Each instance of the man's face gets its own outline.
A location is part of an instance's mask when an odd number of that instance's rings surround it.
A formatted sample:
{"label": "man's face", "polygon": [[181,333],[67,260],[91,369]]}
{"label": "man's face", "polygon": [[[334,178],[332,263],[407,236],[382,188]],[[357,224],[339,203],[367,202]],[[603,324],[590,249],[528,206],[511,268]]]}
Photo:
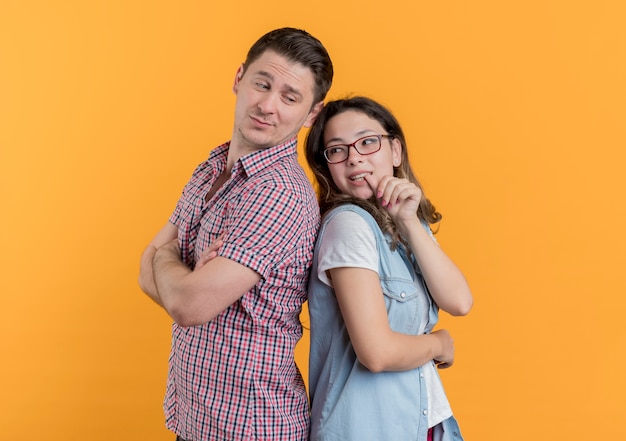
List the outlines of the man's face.
{"label": "man's face", "polygon": [[249,65],[244,74],[243,66],[239,68],[234,83],[233,90],[237,96],[232,144],[246,152],[275,146],[295,136],[303,126],[309,127],[324,103],[313,104],[315,83],[313,73],[308,67],[291,61],[273,51],[267,51]]}

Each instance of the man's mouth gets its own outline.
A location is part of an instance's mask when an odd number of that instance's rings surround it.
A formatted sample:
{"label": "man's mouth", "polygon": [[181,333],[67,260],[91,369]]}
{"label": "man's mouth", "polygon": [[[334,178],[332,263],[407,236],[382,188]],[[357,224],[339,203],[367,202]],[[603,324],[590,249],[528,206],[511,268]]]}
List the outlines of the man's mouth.
{"label": "man's mouth", "polygon": [[269,121],[265,120],[263,117],[255,116],[254,115],[250,117],[258,124],[268,126],[272,126],[273,124]]}

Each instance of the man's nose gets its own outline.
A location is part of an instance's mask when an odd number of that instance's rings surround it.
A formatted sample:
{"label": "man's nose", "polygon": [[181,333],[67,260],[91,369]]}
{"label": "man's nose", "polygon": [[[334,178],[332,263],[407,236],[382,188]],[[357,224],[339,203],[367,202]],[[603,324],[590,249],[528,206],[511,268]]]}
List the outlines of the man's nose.
{"label": "man's nose", "polygon": [[259,100],[258,106],[262,113],[267,114],[271,114],[275,113],[277,103],[280,98],[277,94],[272,93],[268,93],[264,95],[260,101]]}

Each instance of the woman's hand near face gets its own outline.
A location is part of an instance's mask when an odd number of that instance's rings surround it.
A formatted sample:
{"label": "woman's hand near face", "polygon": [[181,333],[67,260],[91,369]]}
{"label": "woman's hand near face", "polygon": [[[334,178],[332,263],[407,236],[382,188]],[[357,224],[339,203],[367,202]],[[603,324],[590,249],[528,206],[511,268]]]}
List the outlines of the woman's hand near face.
{"label": "woman's hand near face", "polygon": [[389,176],[384,176],[380,181],[375,182],[373,176],[366,176],[365,178],[377,198],[381,201],[381,205],[385,208],[397,226],[402,230],[406,228],[412,223],[418,221],[417,212],[422,195],[421,190],[414,184],[405,179]]}

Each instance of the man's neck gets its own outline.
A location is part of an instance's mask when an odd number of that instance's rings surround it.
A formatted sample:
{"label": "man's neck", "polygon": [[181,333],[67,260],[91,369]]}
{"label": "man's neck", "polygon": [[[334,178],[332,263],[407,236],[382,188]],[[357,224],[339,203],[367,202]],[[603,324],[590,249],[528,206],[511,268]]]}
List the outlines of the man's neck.
{"label": "man's neck", "polygon": [[224,183],[230,179],[231,175],[230,170],[224,170],[217,179],[216,179],[208,193],[206,194],[205,199],[207,202],[214,196]]}

